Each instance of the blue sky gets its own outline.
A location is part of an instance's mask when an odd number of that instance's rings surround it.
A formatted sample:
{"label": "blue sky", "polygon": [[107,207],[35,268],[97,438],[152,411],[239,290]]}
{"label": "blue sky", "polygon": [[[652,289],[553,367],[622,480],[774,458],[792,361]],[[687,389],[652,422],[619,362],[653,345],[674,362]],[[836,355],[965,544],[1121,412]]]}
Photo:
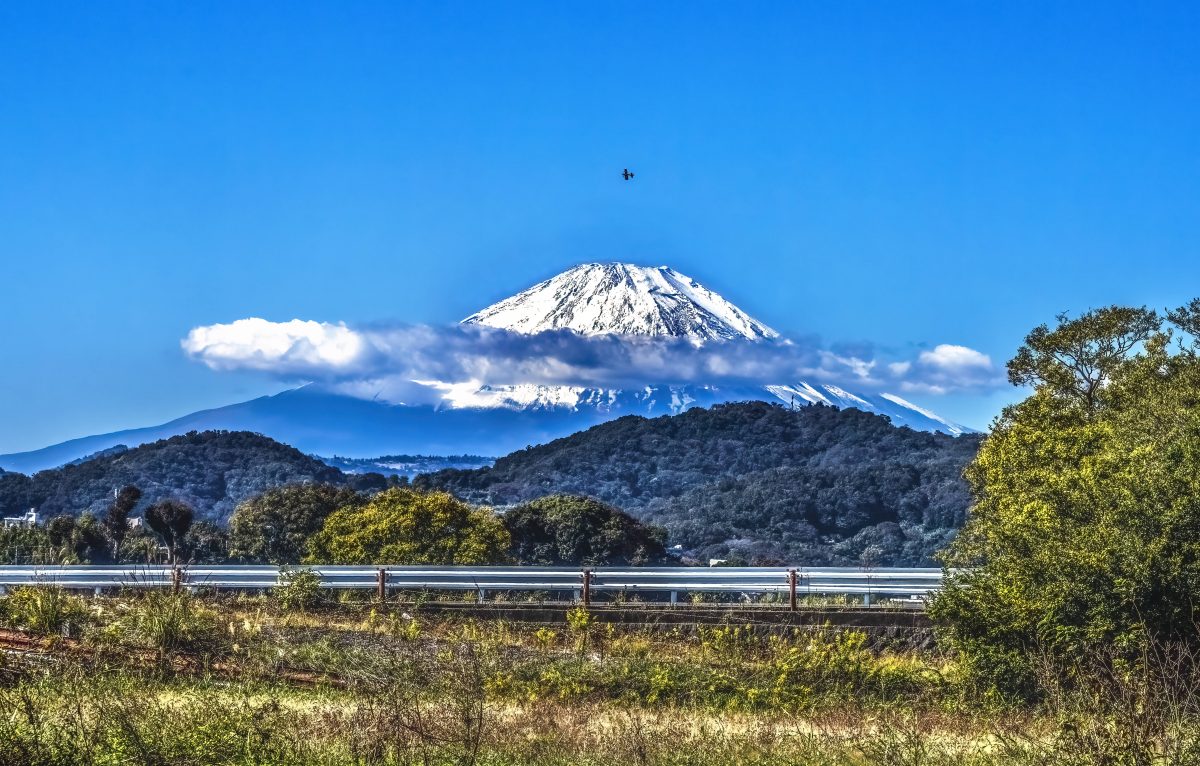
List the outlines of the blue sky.
{"label": "blue sky", "polygon": [[[0,452],[34,448],[74,436],[151,423],[282,388],[278,379],[252,373],[217,373],[183,356],[179,342],[193,327],[243,318],[448,323],[576,263],[601,259],[672,265],[786,334],[818,334],[829,343],[867,341],[902,354],[944,343],[967,345],[1003,363],[1032,326],[1057,314],[1114,302],[1174,306],[1200,294],[1200,11],[1196,4],[946,3],[118,3],[3,3],[0,11]],[[1016,391],[1003,389],[911,398],[941,413],[981,428]],[[628,185],[616,176],[627,165],[639,175]]]}

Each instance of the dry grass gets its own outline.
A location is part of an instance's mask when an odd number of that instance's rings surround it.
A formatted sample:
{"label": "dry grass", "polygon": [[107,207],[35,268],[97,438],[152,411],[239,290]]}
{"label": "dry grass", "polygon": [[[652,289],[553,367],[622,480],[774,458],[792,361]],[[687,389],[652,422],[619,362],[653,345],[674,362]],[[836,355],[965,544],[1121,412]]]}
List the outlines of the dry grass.
{"label": "dry grass", "polygon": [[[1176,765],[1192,764],[1200,737],[1197,684],[1170,680],[1194,665],[1193,658],[1173,654],[1147,658],[1148,674],[1102,661],[1090,685],[1053,689],[1044,708],[1015,709],[972,698],[945,656],[873,651],[853,632],[800,631],[779,637],[734,624],[685,632],[623,631],[573,614],[566,626],[537,626],[456,619],[442,620],[367,606],[298,612],[257,600],[166,603],[131,598],[88,602],[90,655],[11,656],[0,663],[0,762],[50,766],[73,764],[435,764],[638,764],[670,766],[722,764],[825,764],[829,766]],[[129,661],[131,645],[170,656],[194,648],[208,661],[182,674],[170,661],[147,669]],[[283,682],[284,667],[336,675],[345,685],[301,688]]]}

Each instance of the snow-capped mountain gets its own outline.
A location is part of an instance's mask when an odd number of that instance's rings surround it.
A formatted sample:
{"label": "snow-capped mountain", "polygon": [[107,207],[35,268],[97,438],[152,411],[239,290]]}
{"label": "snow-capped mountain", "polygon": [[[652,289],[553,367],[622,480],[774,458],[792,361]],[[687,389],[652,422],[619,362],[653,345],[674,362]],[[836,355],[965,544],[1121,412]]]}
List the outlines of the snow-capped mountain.
{"label": "snow-capped mountain", "polygon": [[[522,333],[567,329],[586,335],[607,334],[682,337],[699,344],[735,340],[761,341],[779,338],[780,334],[695,280],[668,267],[646,267],[620,263],[591,263],[577,266],[465,318],[463,323],[477,323]],[[751,387],[679,386],[649,385],[634,391],[562,386],[529,385],[476,387],[469,384],[436,384],[444,388],[443,401],[451,408],[506,408],[510,409],[583,408],[618,414],[675,414],[693,406],[745,399],[777,400],[790,405],[820,404],[856,408],[890,417],[898,425],[959,435],[971,431],[890,393],[871,395],[854,393],[830,384],[799,382]]]}
{"label": "snow-capped mountain", "polygon": [[691,278],[665,266],[644,267],[620,263],[591,263],[577,266],[463,319],[463,323],[475,323],[530,334],[555,329],[568,329],[586,335],[611,334],[684,337],[700,343],[717,340],[747,339],[754,340],[776,338],[779,334]]}
{"label": "snow-capped mountain", "polygon": [[[28,472],[50,468],[120,444],[131,446],[195,430],[223,429],[257,431],[312,454],[365,458],[386,454],[433,455],[464,454],[497,456],[567,435],[623,415],[659,416],[730,401],[763,400],[798,406],[817,403],[859,409],[890,417],[896,425],[957,435],[971,431],[893,394],[864,394],[817,381],[764,381],[760,386],[666,385],[652,381],[622,390],[600,387],[535,385],[481,386],[477,383],[420,381],[438,404],[392,404],[364,389],[352,392],[311,385],[224,407],[192,413],[162,425],[84,437],[26,453],[0,455],[0,468]],[[697,345],[735,341],[773,342],[780,334],[692,279],[669,268],[593,263],[575,267],[462,320],[523,333],[568,329],[586,335],[606,334],[684,338]]]}

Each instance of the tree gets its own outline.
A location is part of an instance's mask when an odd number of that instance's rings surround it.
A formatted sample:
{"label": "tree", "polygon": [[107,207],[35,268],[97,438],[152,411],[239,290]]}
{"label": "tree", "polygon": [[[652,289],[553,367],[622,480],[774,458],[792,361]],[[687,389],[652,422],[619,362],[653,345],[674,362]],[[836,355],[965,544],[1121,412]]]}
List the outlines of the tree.
{"label": "tree", "polygon": [[541,565],[642,565],[662,560],[665,556],[666,529],[643,524],[617,508],[587,497],[568,495],[553,495],[529,502],[504,514],[503,521],[512,540],[510,552],[519,563]]}
{"label": "tree", "polygon": [[321,529],[327,517],[337,509],[360,505],[365,501],[352,490],[323,484],[297,484],[270,490],[247,500],[238,505],[230,521],[230,555],[243,561],[278,564],[298,564],[306,552],[309,538]]}
{"label": "tree", "polygon": [[0,564],[10,565],[17,564],[46,564],[53,565],[65,563],[61,555],[61,547],[51,546],[46,527],[20,525],[0,528]]}
{"label": "tree", "polygon": [[1058,325],[1053,331],[1045,323],[1034,329],[1008,365],[1008,378],[1013,385],[1033,385],[1050,394],[1077,403],[1090,414],[1098,408],[1104,387],[1127,362],[1132,351],[1162,329],[1162,322],[1155,312],[1146,309],[1113,306],[1089,311],[1073,321],[1065,314],[1057,315]]}
{"label": "tree", "polygon": [[229,534],[227,530],[209,521],[195,522],[187,534],[190,560],[197,563],[223,563],[229,560]]}
{"label": "tree", "polygon": [[129,526],[129,517],[142,496],[141,490],[133,485],[127,485],[115,493],[114,499],[109,505],[102,519],[102,525],[111,547],[111,558],[113,562],[119,562],[121,546],[128,534]]}
{"label": "tree", "polygon": [[356,564],[488,564],[503,561],[510,542],[506,528],[490,509],[475,508],[444,492],[422,492],[406,488],[393,488],[377,494],[365,504],[344,507],[329,515],[320,531],[310,539],[308,561],[315,563]]}
{"label": "tree", "polygon": [[187,534],[192,525],[194,514],[190,506],[175,500],[161,500],[148,508],[144,516],[146,523],[167,548],[171,565],[178,564],[178,553],[185,543]]}
{"label": "tree", "polygon": [[1034,652],[1067,662],[1104,644],[1135,655],[1146,640],[1199,643],[1193,597],[1200,587],[1200,358],[1194,336],[1189,344],[1175,332],[1195,333],[1188,307],[1168,313],[1170,324],[1148,310],[1110,307],[1061,321],[1057,329],[1035,328],[1009,366],[1010,380],[1036,386],[1031,397],[1004,410],[966,473],[974,498],[967,523],[944,556],[949,566],[965,568],[952,576],[930,612],[971,667],[997,689],[1033,694],[1031,657]]}

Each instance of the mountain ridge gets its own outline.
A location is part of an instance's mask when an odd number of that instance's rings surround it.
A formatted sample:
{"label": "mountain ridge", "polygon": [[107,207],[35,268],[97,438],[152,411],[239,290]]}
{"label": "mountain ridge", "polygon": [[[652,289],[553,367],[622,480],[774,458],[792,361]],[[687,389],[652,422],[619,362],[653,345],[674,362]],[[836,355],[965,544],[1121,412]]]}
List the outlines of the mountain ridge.
{"label": "mountain ridge", "polygon": [[414,482],[418,487],[448,490],[471,502],[507,507],[555,493],[582,494],[616,506],[645,521],[668,528],[673,542],[692,550],[699,559],[736,557],[748,562],[817,565],[931,565],[932,555],[952,537],[964,519],[971,498],[961,472],[977,450],[980,436],[957,437],[897,427],[878,415],[819,404],[794,410],[767,402],[743,402],[692,410],[672,417],[625,416],[572,435],[501,457],[490,467],[471,470],[447,470],[420,476]]}
{"label": "mountain ridge", "polygon": [[160,499],[179,499],[194,507],[199,520],[226,521],[237,503],[266,489],[291,483],[310,482],[343,485],[349,481],[370,482],[372,477],[352,477],[291,446],[262,435],[241,431],[204,431],[177,435],[31,475],[15,472],[0,473],[0,511],[9,515],[33,507],[46,518],[60,514],[103,513],[115,490],[132,483],[144,492],[138,508],[143,508]]}

